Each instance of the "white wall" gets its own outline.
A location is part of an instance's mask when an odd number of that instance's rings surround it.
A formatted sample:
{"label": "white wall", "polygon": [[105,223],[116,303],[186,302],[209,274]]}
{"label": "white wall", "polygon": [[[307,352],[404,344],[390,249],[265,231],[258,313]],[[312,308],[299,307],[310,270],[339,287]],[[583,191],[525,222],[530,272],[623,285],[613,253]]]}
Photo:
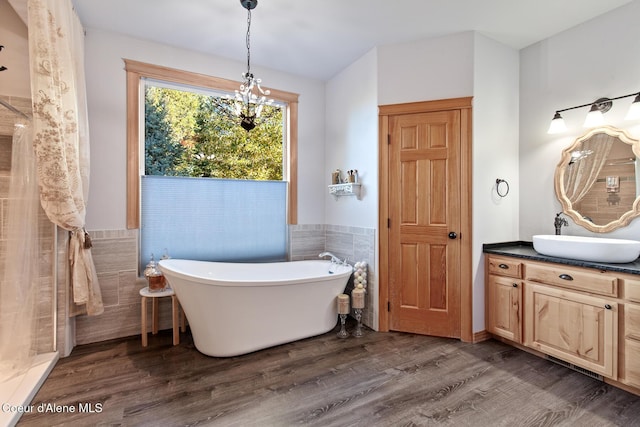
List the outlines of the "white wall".
{"label": "white wall", "polygon": [[31,99],[30,86],[28,44],[28,30],[26,26],[16,13],[11,5],[5,0],[0,0],[0,44],[4,45],[4,49],[0,52],[0,66],[6,66],[7,70],[0,72],[0,95],[26,98]]}
{"label": "white wall", "polygon": [[[377,52],[373,49],[330,80],[326,86],[326,135],[323,178],[325,197],[325,223],[333,225],[355,226],[369,228],[377,228],[378,214],[378,137]],[[354,169],[358,170],[359,179],[362,185],[362,193],[360,201],[354,197],[340,197],[336,199],[328,193],[327,187],[330,183],[331,172],[340,168],[344,175],[347,170]]]}
{"label": "white wall", "polygon": [[[373,228],[378,228],[378,105],[470,96],[473,91],[473,32],[467,32],[444,37],[403,44],[382,46],[372,50],[335,76],[326,85],[326,143],[323,178],[326,208],[326,223],[334,225],[350,225]],[[328,193],[326,187],[330,181],[330,172],[336,169],[358,169],[365,192],[361,201],[350,198],[342,198],[336,201]]]}
{"label": "white wall", "polygon": [[[478,33],[467,32],[458,34],[400,45],[379,47],[379,101],[381,105],[388,104],[473,96],[473,188],[462,191],[472,191],[473,239],[472,267],[473,283],[473,332],[484,330],[484,269],[482,251],[482,243],[517,240],[518,236],[519,201],[518,128],[518,52]],[[503,199],[497,196],[495,189],[495,178],[506,179],[510,185],[509,196]]]}
{"label": "white wall", "polygon": [[423,101],[470,96],[473,94],[473,42],[474,36],[472,31],[409,43],[383,46],[378,47],[378,103],[382,105]]}
{"label": "white wall", "polygon": [[[89,28],[85,39],[86,61],[86,71],[92,163],[90,193],[87,214],[87,228],[94,230],[126,229],[126,83],[123,58],[176,68],[230,79],[239,80],[244,68],[242,63],[153,43],[117,34]],[[318,160],[324,158],[324,127],[325,119],[324,82],[290,75],[271,70],[255,67],[254,72],[262,79],[266,86],[300,94],[298,149],[299,153],[298,212],[299,223],[324,223],[324,213],[325,187],[321,185],[325,167]]]}
{"label": "white wall", "polygon": [[[560,135],[550,135],[546,133],[551,119],[556,110],[592,102],[601,97],[614,97],[640,91],[640,26],[636,23],[640,13],[640,1],[636,1],[522,50],[520,54],[520,194],[520,239],[530,240],[533,234],[552,234],[555,213],[562,211],[555,195],[553,184],[555,168],[560,159],[560,152],[588,130],[581,127],[589,108],[578,109],[562,113],[569,131]],[[608,124],[625,129],[635,138],[640,138],[640,123],[625,122],[623,118],[633,98],[614,101],[613,109],[604,115]],[[609,234],[609,236],[640,239],[640,220],[636,219],[628,226]],[[562,232],[573,235],[594,235],[571,222],[569,227]]]}
{"label": "white wall", "polygon": [[[484,330],[484,259],[482,255],[482,244],[518,240],[519,224],[519,204],[520,192],[518,147],[519,77],[519,58],[518,51],[497,42],[476,32],[474,49],[473,118],[473,276],[473,332]],[[505,179],[509,185],[509,192],[505,198],[498,196],[496,189],[496,178]]]}
{"label": "white wall", "polygon": [[[325,223],[331,225],[375,229],[372,250],[374,259],[369,261],[369,289],[373,290],[369,309],[372,313],[373,321],[369,326],[378,329],[379,288],[378,283],[379,261],[377,244],[378,240],[378,202],[379,198],[378,185],[378,136],[377,49],[374,48],[339,73],[326,83],[326,138],[322,182],[325,195]],[[359,181],[362,185],[360,198],[349,196],[335,198],[328,193],[327,185],[331,184],[331,173],[339,168],[344,176],[346,170],[357,169]]]}

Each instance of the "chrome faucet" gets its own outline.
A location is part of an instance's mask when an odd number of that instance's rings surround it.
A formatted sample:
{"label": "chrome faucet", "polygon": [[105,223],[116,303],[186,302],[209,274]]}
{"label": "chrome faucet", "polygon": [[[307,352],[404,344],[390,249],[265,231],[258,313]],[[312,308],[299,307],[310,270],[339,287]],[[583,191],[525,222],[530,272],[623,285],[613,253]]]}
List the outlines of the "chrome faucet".
{"label": "chrome faucet", "polygon": [[564,213],[562,212],[558,212],[560,213],[557,213],[554,221],[555,233],[557,235],[561,235],[561,230],[562,226],[569,226],[569,225],[568,221],[564,218],[560,217],[560,215]]}
{"label": "chrome faucet", "polygon": [[[320,259],[321,258],[325,258],[323,257],[330,256],[331,258],[331,262],[334,263],[339,264],[343,264],[343,261],[342,261],[337,257],[333,254],[329,252],[323,252],[319,254]],[[346,259],[345,262],[346,264]]]}

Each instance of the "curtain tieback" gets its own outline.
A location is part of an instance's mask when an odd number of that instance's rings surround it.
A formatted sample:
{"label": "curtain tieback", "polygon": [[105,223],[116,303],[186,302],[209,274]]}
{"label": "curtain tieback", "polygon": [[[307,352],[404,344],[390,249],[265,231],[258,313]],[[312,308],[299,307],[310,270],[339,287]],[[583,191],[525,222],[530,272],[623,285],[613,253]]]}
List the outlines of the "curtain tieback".
{"label": "curtain tieback", "polygon": [[85,249],[89,249],[92,247],[92,243],[91,238],[89,234],[86,230],[83,229],[84,235],[84,247]]}
{"label": "curtain tieback", "polygon": [[92,242],[90,234],[83,228],[81,228],[70,232],[73,234],[80,233],[82,233],[82,245],[84,249],[88,249],[92,248]]}

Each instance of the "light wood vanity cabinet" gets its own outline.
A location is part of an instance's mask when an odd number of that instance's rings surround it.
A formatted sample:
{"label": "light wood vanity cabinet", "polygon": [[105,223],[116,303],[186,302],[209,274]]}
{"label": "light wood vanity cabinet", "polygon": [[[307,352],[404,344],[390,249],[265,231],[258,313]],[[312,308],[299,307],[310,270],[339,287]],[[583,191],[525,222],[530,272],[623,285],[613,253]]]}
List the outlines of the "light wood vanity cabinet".
{"label": "light wood vanity cabinet", "polygon": [[492,256],[488,263],[487,304],[491,309],[487,311],[487,330],[491,333],[521,344],[522,330],[522,296],[521,263],[510,259]]}
{"label": "light wood vanity cabinet", "polygon": [[632,391],[640,395],[640,276],[492,254],[486,254],[486,315],[487,331],[494,335],[599,374],[619,386],[630,386]]}
{"label": "light wood vanity cabinet", "polygon": [[[525,338],[524,345],[610,378],[617,378],[618,306],[616,299],[618,290],[618,279],[616,275],[598,270],[546,263],[528,262],[525,267],[525,306],[524,310]],[[614,298],[606,298],[601,295]]]}
{"label": "light wood vanity cabinet", "polygon": [[517,343],[521,343],[522,329],[521,303],[522,299],[522,286],[520,280],[516,281],[510,278],[495,276],[490,276],[488,286],[488,296],[489,304],[495,309],[489,310],[487,318],[489,332],[501,336]]}
{"label": "light wood vanity cabinet", "polygon": [[558,358],[610,378],[616,378],[617,370],[617,303],[603,298],[526,281],[525,288],[525,305],[524,314],[525,345],[541,352]]}
{"label": "light wood vanity cabinet", "polygon": [[619,378],[621,382],[634,387],[640,388],[640,278],[623,278],[622,281],[623,312],[620,339],[620,367]]}

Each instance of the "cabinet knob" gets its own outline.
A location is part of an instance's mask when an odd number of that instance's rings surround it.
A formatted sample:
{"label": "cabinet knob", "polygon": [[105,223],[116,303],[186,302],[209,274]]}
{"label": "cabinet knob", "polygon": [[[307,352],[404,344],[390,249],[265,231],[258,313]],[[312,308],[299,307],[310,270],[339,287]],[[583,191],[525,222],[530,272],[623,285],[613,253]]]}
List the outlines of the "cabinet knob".
{"label": "cabinet knob", "polygon": [[562,280],[572,281],[573,279],[573,277],[567,274],[562,274],[558,276],[560,277],[558,278],[564,279]]}
{"label": "cabinet knob", "polygon": [[519,287],[518,286],[518,284],[517,283],[513,283],[512,287],[513,286],[515,288]]}
{"label": "cabinet knob", "polygon": [[605,304],[604,308],[608,310],[611,310],[612,308],[613,307],[609,304]]}
{"label": "cabinet knob", "polygon": [[498,265],[499,268],[504,269],[508,269],[509,267],[509,266],[503,263],[502,263]]}

